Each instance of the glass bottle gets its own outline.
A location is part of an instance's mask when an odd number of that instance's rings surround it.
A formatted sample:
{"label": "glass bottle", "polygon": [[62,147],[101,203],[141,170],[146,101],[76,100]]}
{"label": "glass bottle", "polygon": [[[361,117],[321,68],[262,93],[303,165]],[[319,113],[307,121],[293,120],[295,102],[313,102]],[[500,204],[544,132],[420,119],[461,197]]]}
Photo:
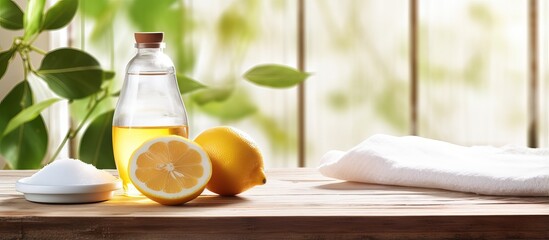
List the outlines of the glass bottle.
{"label": "glass bottle", "polygon": [[115,111],[113,122],[113,148],[116,165],[123,184],[125,195],[141,195],[132,185],[127,172],[128,163],[133,151],[146,141],[152,138],[165,135],[178,135],[188,138],[188,123],[185,108],[180,94],[175,75],[175,69],[171,60],[163,51],[165,45],[163,41],[163,33],[135,33],[137,53],[127,65],[125,79]]}

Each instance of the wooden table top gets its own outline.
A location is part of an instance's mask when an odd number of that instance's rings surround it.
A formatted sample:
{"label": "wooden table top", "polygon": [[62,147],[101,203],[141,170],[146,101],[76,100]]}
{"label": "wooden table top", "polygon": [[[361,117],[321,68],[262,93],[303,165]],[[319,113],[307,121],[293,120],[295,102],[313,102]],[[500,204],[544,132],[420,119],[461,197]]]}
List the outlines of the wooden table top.
{"label": "wooden table top", "polygon": [[236,197],[220,197],[206,190],[199,198],[180,206],[163,206],[145,198],[132,198],[118,195],[109,201],[87,204],[39,204],[26,201],[21,193],[15,192],[15,180],[29,176],[35,171],[0,171],[0,239],[42,238],[69,239],[169,239],[173,237],[199,239],[345,239],[363,238],[384,239],[478,238],[549,239],[549,197],[509,197],[487,196],[431,189],[366,184],[340,181],[321,176],[315,169],[269,169],[267,173],[268,181],[266,185],[256,187]]}

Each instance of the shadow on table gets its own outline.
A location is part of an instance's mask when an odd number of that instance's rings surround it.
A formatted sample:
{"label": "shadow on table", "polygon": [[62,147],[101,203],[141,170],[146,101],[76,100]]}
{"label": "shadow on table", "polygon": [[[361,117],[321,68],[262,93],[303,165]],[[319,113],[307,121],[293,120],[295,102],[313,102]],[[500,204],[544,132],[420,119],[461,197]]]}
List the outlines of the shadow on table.
{"label": "shadow on table", "polygon": [[504,203],[531,204],[549,204],[549,198],[545,197],[511,196],[503,196],[481,195],[473,193],[460,192],[441,189],[437,189],[414,187],[388,185],[374,184],[355,182],[344,182],[333,183],[316,186],[314,187],[318,189],[329,190],[352,193],[355,192],[366,192],[372,195],[414,195],[419,196],[419,195],[451,200],[452,199],[458,200],[461,199],[476,199],[481,200],[496,201]]}
{"label": "shadow on table", "polygon": [[[201,195],[199,197],[181,205],[174,205],[174,207],[192,207],[209,206],[213,207],[231,205],[243,203],[249,201],[247,198],[236,196],[230,196],[230,197],[215,195]],[[151,200],[144,196],[134,197],[119,196],[115,196],[112,200],[108,202],[115,204],[122,204],[126,205],[130,204],[136,206],[142,205],[143,206],[148,206],[152,205],[163,206]]]}
{"label": "shadow on table", "polygon": [[195,203],[201,205],[219,206],[237,204],[243,203],[249,201],[247,198],[238,196],[227,196],[211,195],[207,195],[205,196],[201,196],[195,199],[188,203]]}
{"label": "shadow on table", "polygon": [[364,183],[356,182],[343,181],[343,182],[332,183],[315,186],[315,188],[327,190],[389,190],[393,191],[402,190],[413,190],[410,187],[394,186],[375,184]]}

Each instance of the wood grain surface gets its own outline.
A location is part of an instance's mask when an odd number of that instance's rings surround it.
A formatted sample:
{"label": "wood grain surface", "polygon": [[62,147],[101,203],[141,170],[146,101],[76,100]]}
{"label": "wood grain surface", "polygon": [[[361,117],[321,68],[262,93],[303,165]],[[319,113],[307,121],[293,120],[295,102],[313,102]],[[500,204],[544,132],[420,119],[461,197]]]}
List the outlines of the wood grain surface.
{"label": "wood grain surface", "polygon": [[134,198],[117,195],[109,201],[87,204],[40,204],[26,201],[21,193],[15,192],[15,180],[29,176],[35,171],[0,171],[0,239],[34,239],[39,238],[62,239],[168,239],[175,238],[198,239],[438,239],[549,239],[549,197],[515,197],[485,196],[440,190],[367,184],[340,181],[323,177],[314,169],[272,169],[267,172],[268,180],[266,185],[256,187],[236,197],[220,197],[206,190],[199,198],[180,206],[162,206],[144,197]]}

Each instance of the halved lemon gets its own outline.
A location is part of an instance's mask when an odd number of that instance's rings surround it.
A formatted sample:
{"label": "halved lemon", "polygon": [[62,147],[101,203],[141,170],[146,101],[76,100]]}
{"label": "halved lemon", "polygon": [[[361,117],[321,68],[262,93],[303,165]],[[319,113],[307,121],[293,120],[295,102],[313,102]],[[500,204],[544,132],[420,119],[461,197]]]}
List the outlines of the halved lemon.
{"label": "halved lemon", "polygon": [[211,176],[212,170],[212,166],[209,157],[200,146],[183,137],[173,135],[169,136],[164,136],[148,140],[135,150],[130,159],[128,166],[128,172],[131,181],[134,185],[142,194],[155,201],[161,204],[168,205],[178,205],[194,199],[202,193]]}

